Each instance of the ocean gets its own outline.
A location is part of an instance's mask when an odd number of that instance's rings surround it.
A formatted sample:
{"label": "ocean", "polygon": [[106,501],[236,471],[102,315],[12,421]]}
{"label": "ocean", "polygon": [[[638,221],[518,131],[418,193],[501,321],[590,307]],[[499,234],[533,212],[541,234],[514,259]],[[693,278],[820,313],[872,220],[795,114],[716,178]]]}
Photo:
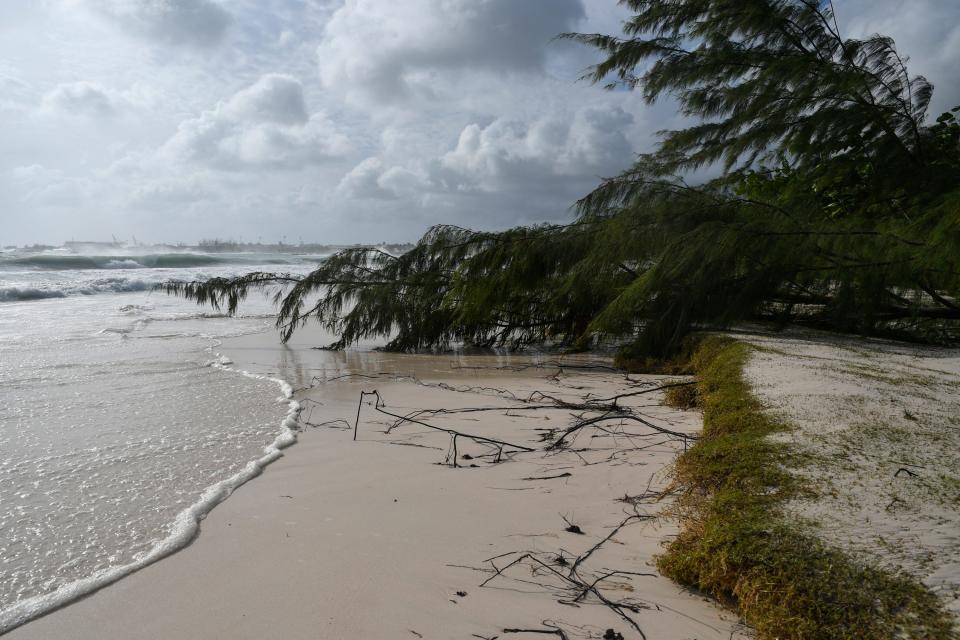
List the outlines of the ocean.
{"label": "ocean", "polygon": [[253,270],[307,273],[322,260],[322,256],[259,254],[146,253],[132,249],[104,255],[80,255],[62,250],[35,252],[19,250],[0,252],[0,633],[112,581],[187,544],[205,514],[294,441],[297,405],[286,382],[237,370],[217,348],[222,338],[272,330],[271,306],[266,296],[251,295],[236,318],[151,290],[159,282],[235,275]]}

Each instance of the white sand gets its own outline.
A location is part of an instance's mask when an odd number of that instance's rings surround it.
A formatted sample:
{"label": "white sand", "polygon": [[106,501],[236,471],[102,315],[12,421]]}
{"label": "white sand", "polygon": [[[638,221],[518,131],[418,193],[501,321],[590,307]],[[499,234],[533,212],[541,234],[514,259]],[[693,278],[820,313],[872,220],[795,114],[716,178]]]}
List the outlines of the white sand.
{"label": "white sand", "polygon": [[797,333],[780,336],[746,334],[737,336],[765,349],[752,356],[746,373],[760,399],[774,412],[799,428],[785,436],[815,458],[805,475],[819,495],[815,499],[799,500],[788,505],[792,514],[809,521],[816,534],[874,564],[903,571],[925,582],[960,618],[960,350],[923,348],[899,343],[853,339],[815,333]]}
{"label": "white sand", "polygon": [[[278,347],[272,335],[240,339],[220,349],[242,367],[287,378],[295,387],[306,387],[315,375],[328,381],[301,395],[310,399],[301,419],[326,426],[306,427],[297,445],[208,516],[196,541],[184,550],[78,602],[11,632],[8,638],[288,638],[542,638],[551,636],[503,633],[505,628],[564,629],[570,638],[601,638],[611,627],[630,639],[642,636],[593,595],[570,605],[578,593],[568,582],[525,560],[482,587],[491,574],[491,557],[499,568],[528,551],[547,563],[585,553],[635,511],[617,498],[665,488],[664,470],[683,445],[636,425],[582,433],[568,451],[546,452],[540,437],[544,429],[563,428],[571,423],[571,410],[506,410],[520,404],[498,389],[523,397],[538,389],[568,399],[609,396],[650,381],[600,371],[539,368],[516,371],[485,368],[451,369],[451,364],[486,367],[524,362],[520,359],[390,356],[374,353],[331,353]],[[603,597],[632,607],[627,613],[651,639],[724,639],[747,636],[732,614],[660,576],[621,573],[596,583]],[[421,416],[427,422],[537,449],[496,465],[477,457],[490,450],[458,438],[459,463],[479,466],[454,469],[444,464],[451,437],[410,423],[384,433],[391,419],[364,405],[356,443],[351,431],[360,391],[379,389],[391,412],[403,414],[422,408],[496,407],[496,411]],[[634,519],[581,564],[577,574],[590,581],[614,571],[655,574],[654,558],[677,529],[672,521]],[[699,415],[659,407],[656,393],[630,399],[660,425],[690,434],[700,430]],[[489,388],[464,392],[391,377],[414,373],[422,382]],[[657,514],[668,501],[638,505],[636,514]],[[566,532],[564,517],[581,527],[585,535]]]}

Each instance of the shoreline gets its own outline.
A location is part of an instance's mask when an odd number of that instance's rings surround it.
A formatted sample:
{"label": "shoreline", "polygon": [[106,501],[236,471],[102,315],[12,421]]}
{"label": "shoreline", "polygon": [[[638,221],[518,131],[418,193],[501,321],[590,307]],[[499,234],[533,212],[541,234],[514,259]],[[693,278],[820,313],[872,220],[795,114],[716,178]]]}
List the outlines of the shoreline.
{"label": "shoreline", "polygon": [[[64,608],[188,547],[200,533],[201,524],[208,514],[240,487],[259,476],[266,467],[282,457],[282,450],[296,443],[297,420],[301,407],[293,397],[292,387],[284,380],[255,374],[229,367],[217,353],[220,361],[210,361],[207,366],[232,374],[259,380],[267,380],[278,385],[285,401],[289,407],[280,425],[280,432],[271,443],[265,446],[260,457],[249,461],[241,470],[226,478],[204,488],[196,501],[177,513],[171,525],[171,531],[149,550],[126,564],[111,566],[90,575],[62,585],[54,591],[27,598],[0,612],[0,637],[31,622]],[[216,338],[214,344],[205,350],[210,353],[221,345],[223,338]],[[255,335],[267,333],[267,329],[243,335]]]}
{"label": "shoreline", "polygon": [[[688,585],[699,582],[679,574],[671,541],[690,534],[679,526],[689,517],[684,474],[703,424],[701,412],[665,407],[698,405],[741,384],[750,412],[771,424],[770,452],[799,444],[803,466],[785,460],[789,529],[826,553],[839,571],[860,571],[923,599],[899,574],[905,560],[893,549],[852,547],[842,538],[865,527],[881,541],[891,531],[838,512],[836,484],[805,495],[803,487],[826,480],[807,469],[810,446],[820,467],[833,456],[820,432],[828,415],[841,417],[828,431],[849,438],[851,406],[878,412],[893,398],[910,424],[950,426],[947,405],[921,410],[933,388],[924,376],[949,374],[960,380],[960,353],[817,334],[736,333],[717,340],[745,354],[739,368],[716,370],[701,355],[697,385],[679,376],[616,373],[606,357],[590,355],[416,355],[357,350],[332,352],[310,348],[326,337],[305,332],[292,345],[281,345],[270,331],[230,338],[209,348],[213,368],[278,384],[289,407],[279,436],[260,459],[204,492],[201,507],[185,509],[193,524],[181,545],[152,552],[141,566],[112,568],[120,574],[8,633],[13,639],[130,637],[129,628],[142,627],[136,637],[262,637],[282,629],[283,637],[513,637],[524,638],[562,631],[570,638],[600,637],[608,628],[626,638],[753,638],[736,613],[662,576],[660,568]],[[956,536],[922,540],[934,550],[936,583],[909,569],[938,593],[955,618],[958,599],[938,587],[960,583]],[[870,484],[872,455],[856,461],[866,482],[843,483],[858,504],[886,504],[885,494]],[[631,431],[629,417],[603,426],[591,422],[611,400],[642,417],[650,432]],[[719,404],[708,412],[703,442],[715,441]],[[836,525],[821,531],[803,510],[812,507]],[[923,535],[923,528],[899,518],[901,539]],[[958,401],[951,382],[943,379],[939,403]],[[891,488],[931,473],[914,464],[914,473],[892,481]],[[910,456],[933,455],[915,437]],[[743,608],[742,613],[764,633],[753,609]],[[851,402],[868,391],[884,401]],[[805,560],[817,574],[820,550]],[[706,563],[722,562],[723,548],[717,548]],[[941,509],[924,517],[957,517]],[[300,446],[280,453],[300,435]],[[940,476],[951,471],[941,459]],[[670,475],[678,459],[680,476]]]}
{"label": "shoreline", "polygon": [[[68,631],[74,638],[125,636],[123,629],[138,628],[140,637],[257,637],[283,630],[284,637],[438,637],[496,635],[505,628],[548,630],[554,624],[603,630],[613,628],[629,637],[640,637],[624,619],[602,604],[558,605],[555,591],[570,584],[528,585],[523,561],[494,578],[504,584],[478,587],[490,574],[486,559],[503,554],[533,553],[537,557],[578,557],[609,535],[609,540],[581,564],[579,571],[630,568],[635,573],[650,573],[662,540],[676,531],[667,520],[643,518],[616,531],[629,504],[614,501],[630,493],[637,496],[665,481],[662,471],[677,452],[678,443],[649,442],[628,455],[597,437],[608,460],[585,464],[591,449],[546,454],[539,439],[544,429],[566,426],[570,412],[556,407],[533,419],[519,411],[489,410],[480,421],[470,413],[433,416],[462,431],[532,444],[536,451],[499,464],[485,464],[483,448],[465,441],[457,453],[465,457],[459,470],[443,465],[448,436],[407,424],[392,434],[380,433],[381,416],[365,406],[357,443],[350,433],[360,390],[378,389],[392,412],[406,413],[417,408],[516,405],[501,392],[509,388],[517,398],[536,390],[601,397],[624,390],[625,376],[579,370],[452,369],[450,356],[398,356],[364,352],[330,353],[279,345],[270,333],[229,340],[220,349],[242,368],[305,388],[320,368],[327,379],[354,373],[297,396],[304,406],[303,420],[313,423],[280,463],[271,465],[257,482],[244,485],[203,520],[203,533],[183,550],[81,600],[12,631],[9,638],[55,637]],[[625,574],[605,578],[604,593],[633,605],[638,613],[626,612],[655,637],[728,638],[739,630],[734,616],[666,579]],[[644,409],[689,432],[699,429],[696,416],[646,404]],[[502,367],[532,359],[470,355],[469,366]],[[585,536],[565,531],[567,521],[581,527]],[[487,387],[467,394],[462,386]],[[416,379],[396,379],[405,370]]]}

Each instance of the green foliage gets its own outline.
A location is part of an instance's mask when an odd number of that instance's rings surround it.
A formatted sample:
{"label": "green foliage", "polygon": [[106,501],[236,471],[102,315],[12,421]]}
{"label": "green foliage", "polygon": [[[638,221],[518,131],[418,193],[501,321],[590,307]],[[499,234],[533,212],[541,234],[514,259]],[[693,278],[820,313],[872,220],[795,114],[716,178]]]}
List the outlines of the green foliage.
{"label": "green foliage", "polygon": [[409,252],[396,256],[374,249],[359,248],[338,252],[306,277],[296,278],[283,274],[250,274],[233,280],[215,279],[204,282],[175,282],[164,284],[165,291],[233,312],[250,289],[275,287],[279,307],[277,325],[286,341],[301,324],[314,319],[341,338],[334,346],[339,348],[366,338],[389,337],[388,350],[413,350],[442,348],[455,341],[482,346],[519,346],[550,340],[572,343],[572,338],[583,335],[590,321],[628,274],[623,268],[593,259],[595,245],[604,243],[612,229],[583,220],[575,225],[520,228],[501,233],[481,233],[450,226],[434,226]]}
{"label": "green foliage", "polygon": [[[338,347],[369,337],[387,337],[391,349],[438,349],[453,343],[518,347],[537,341],[581,349],[604,337],[631,341],[621,360],[630,367],[677,351],[692,328],[721,327],[749,319],[807,323],[838,330],[953,341],[960,318],[960,127],[956,108],[930,124],[924,120],[933,88],[921,77],[910,75],[890,38],[843,39],[829,4],[816,0],[622,0],[634,13],[622,37],[573,33],[565,36],[598,48],[607,57],[588,74],[594,82],[640,90],[649,102],[668,95],[677,101],[680,112],[696,121],[688,128],[664,132],[660,148],[579,200],[573,224],[514,228],[493,234],[446,226],[432,228],[411,251],[398,257],[367,249],[351,249],[335,255],[306,278],[292,280],[276,274],[252,274],[239,279],[167,285],[167,291],[232,310],[250,288],[280,287],[278,324],[285,339],[306,320],[317,319],[340,336]],[[723,176],[691,187],[681,172],[713,163],[726,167]]]}
{"label": "green foliage", "polygon": [[[728,168],[746,157],[748,164],[766,152],[782,150],[809,164],[836,154],[896,155],[906,162],[922,164],[922,124],[933,88],[924,78],[910,76],[891,39],[879,35],[863,40],[841,38],[831,4],[816,0],[621,0],[636,14],[624,25],[625,38],[585,34],[565,34],[601,50],[609,57],[590,71],[589,78],[613,87],[619,84],[641,89],[648,103],[666,94],[677,98],[682,114],[700,119],[701,124],[665,134],[663,150],[675,154],[677,167],[698,167],[722,159]],[[652,58],[653,62],[637,75],[636,68]]]}
{"label": "green foliage", "polygon": [[782,501],[804,489],[788,471],[803,462],[784,445],[772,442],[769,436],[789,428],[764,414],[741,374],[750,349],[747,345],[714,335],[703,340],[692,358],[704,411],[704,432],[700,440],[676,461],[675,478],[681,492],[678,504],[683,530],[658,561],[659,569],[672,578],[734,603],[761,639],[808,640],[913,638],[946,639],[957,637],[950,617],[932,593],[911,579],[869,567],[826,545],[782,517]]}

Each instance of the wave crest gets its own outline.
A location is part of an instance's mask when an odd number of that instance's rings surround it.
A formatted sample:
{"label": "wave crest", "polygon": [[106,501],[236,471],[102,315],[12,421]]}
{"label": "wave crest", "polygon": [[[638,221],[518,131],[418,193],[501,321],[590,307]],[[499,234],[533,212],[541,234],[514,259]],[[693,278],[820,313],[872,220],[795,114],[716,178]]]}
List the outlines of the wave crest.
{"label": "wave crest", "polygon": [[21,302],[65,297],[79,295],[94,295],[104,293],[115,293],[145,291],[151,288],[152,284],[144,280],[121,278],[105,278],[79,283],[71,283],[61,287],[34,287],[14,286],[0,287],[0,302]]}
{"label": "wave crest", "polygon": [[47,270],[127,269],[150,268],[179,268],[198,267],[233,262],[229,259],[204,254],[174,253],[172,254],[153,254],[134,256],[43,255],[22,256],[3,261],[6,265]]}

